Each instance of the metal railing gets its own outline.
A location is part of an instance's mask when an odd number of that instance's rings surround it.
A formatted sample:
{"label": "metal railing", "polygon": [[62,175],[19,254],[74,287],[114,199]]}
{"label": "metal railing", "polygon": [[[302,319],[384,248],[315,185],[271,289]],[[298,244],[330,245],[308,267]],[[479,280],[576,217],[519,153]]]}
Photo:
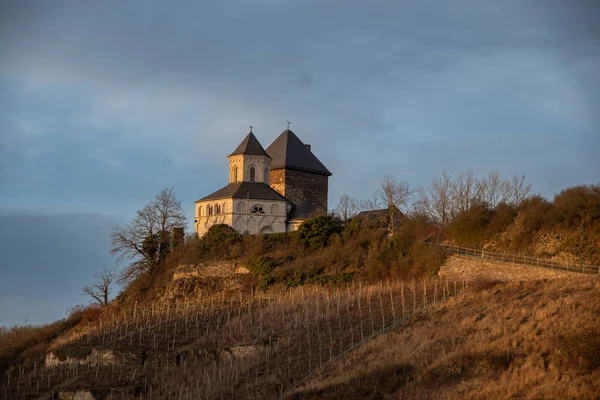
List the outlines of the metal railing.
{"label": "metal railing", "polygon": [[462,256],[505,263],[528,265],[533,266],[547,268],[555,270],[562,270],[570,272],[574,272],[590,274],[600,274],[600,266],[595,266],[587,264],[558,261],[536,257],[533,257],[495,252],[483,249],[477,249],[462,247],[454,245],[434,242],[424,242],[428,245],[440,247],[446,249],[449,253]]}

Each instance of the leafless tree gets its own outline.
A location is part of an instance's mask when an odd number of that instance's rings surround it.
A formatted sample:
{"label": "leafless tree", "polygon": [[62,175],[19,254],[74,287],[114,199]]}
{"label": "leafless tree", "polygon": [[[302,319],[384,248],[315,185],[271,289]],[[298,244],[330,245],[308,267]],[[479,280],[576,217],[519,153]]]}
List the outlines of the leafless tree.
{"label": "leafless tree", "polygon": [[414,192],[407,181],[398,181],[390,175],[386,174],[383,179],[377,192],[380,201],[387,207],[389,220],[388,223],[388,230],[390,234],[394,234],[396,226],[395,222],[399,217],[401,212],[407,212],[410,208],[412,199]]}
{"label": "leafless tree", "polygon": [[453,206],[454,204],[452,179],[446,171],[443,171],[441,178],[434,179],[430,187],[426,189],[420,186],[417,191],[418,197],[416,204],[418,211],[428,215],[434,221],[440,225],[443,226],[450,222],[453,214]]}
{"label": "leafless tree", "polygon": [[482,195],[481,191],[482,189],[478,181],[474,176],[472,171],[468,170],[461,173],[452,185],[453,211],[455,213],[468,210],[474,204],[481,200]]}
{"label": "leafless tree", "polygon": [[525,175],[514,174],[509,184],[509,188],[508,201],[515,206],[517,206],[524,200],[528,197],[531,191],[531,184],[525,183]]}
{"label": "leafless tree", "polygon": [[335,209],[334,208],[334,213],[345,223],[349,219],[356,215],[358,208],[357,201],[346,194],[343,194],[340,199]]}
{"label": "leafless tree", "polygon": [[489,207],[494,208],[499,204],[508,201],[510,189],[510,185],[508,181],[501,179],[498,171],[491,171],[487,178],[481,180],[479,184],[483,199],[487,203]]}
{"label": "leafless tree", "polygon": [[379,209],[381,206],[380,200],[378,196],[377,191],[371,198],[357,201],[356,204],[357,212],[371,211],[374,210]]}
{"label": "leafless tree", "polygon": [[91,297],[91,302],[96,302],[100,305],[105,306],[109,304],[109,297],[112,291],[112,286],[117,276],[114,269],[109,269],[105,267],[101,273],[95,274],[96,280],[94,283],[83,288],[83,294]]}
{"label": "leafless tree", "polygon": [[173,245],[171,238],[171,234],[174,228],[183,228],[186,223],[186,218],[182,210],[180,201],[175,197],[174,188],[172,187],[163,190],[149,203],[142,209],[137,211],[133,220],[127,225],[114,227],[111,234],[113,248],[111,252],[119,255],[118,260],[128,259],[132,261],[123,271],[120,277],[121,281],[128,281],[143,273],[152,273],[171,250]]}

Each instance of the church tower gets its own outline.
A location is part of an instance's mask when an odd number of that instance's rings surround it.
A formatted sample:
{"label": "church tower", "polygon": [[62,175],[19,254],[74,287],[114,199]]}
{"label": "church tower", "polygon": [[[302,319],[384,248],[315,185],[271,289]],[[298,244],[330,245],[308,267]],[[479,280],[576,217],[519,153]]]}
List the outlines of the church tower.
{"label": "church tower", "polygon": [[259,182],[269,185],[270,181],[270,172],[272,159],[263,148],[253,133],[251,128],[250,132],[235,150],[235,151],[228,156],[230,174],[229,183],[244,182]]}
{"label": "church tower", "polygon": [[311,146],[304,143],[288,128],[265,150],[272,159],[271,168],[271,178],[270,183],[271,187],[289,200],[299,209],[306,209],[310,205],[316,210],[327,212],[328,202],[328,177],[333,174],[326,168],[312,152]]}

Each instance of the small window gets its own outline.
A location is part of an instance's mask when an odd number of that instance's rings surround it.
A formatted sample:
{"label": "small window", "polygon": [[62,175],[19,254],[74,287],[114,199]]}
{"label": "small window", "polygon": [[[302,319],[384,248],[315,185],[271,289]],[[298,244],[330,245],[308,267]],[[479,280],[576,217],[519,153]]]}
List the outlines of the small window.
{"label": "small window", "polygon": [[215,214],[220,214],[221,212],[221,205],[217,204],[215,206]]}
{"label": "small window", "polygon": [[203,210],[202,206],[199,206],[198,209],[197,216],[202,216],[202,212]]}
{"label": "small window", "polygon": [[250,181],[253,182],[256,180],[256,172],[255,167],[250,167]]}
{"label": "small window", "polygon": [[234,167],[233,170],[233,181],[236,182],[238,181],[238,167]]}
{"label": "small window", "polygon": [[278,212],[278,206],[277,204],[273,204],[271,207],[271,214],[277,214]]}
{"label": "small window", "polygon": [[213,213],[213,207],[210,205],[208,205],[207,208],[207,215],[212,215]]}
{"label": "small window", "polygon": [[251,213],[254,214],[265,214],[264,208],[261,206],[254,206],[252,209]]}

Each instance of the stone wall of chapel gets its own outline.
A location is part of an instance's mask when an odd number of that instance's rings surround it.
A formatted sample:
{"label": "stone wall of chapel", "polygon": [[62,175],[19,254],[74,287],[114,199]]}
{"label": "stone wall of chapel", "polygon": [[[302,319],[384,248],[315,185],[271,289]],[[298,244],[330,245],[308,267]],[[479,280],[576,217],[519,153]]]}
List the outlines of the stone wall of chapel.
{"label": "stone wall of chapel", "polygon": [[287,198],[296,205],[302,204],[306,200],[310,200],[317,210],[327,211],[328,203],[328,177],[323,175],[286,169],[279,169],[271,172],[271,187]]}
{"label": "stone wall of chapel", "polygon": [[[271,159],[264,156],[237,155],[228,157],[229,161],[229,183],[240,182],[244,181],[249,182],[251,181],[250,176],[250,171],[251,167],[255,167],[255,182],[263,182],[269,184],[270,180],[270,173]],[[237,177],[236,174],[236,168],[237,170]]]}
{"label": "stone wall of chapel", "polygon": [[[277,233],[286,231],[287,205],[287,201],[270,201],[255,199],[230,199],[209,200],[196,203],[196,209],[194,225],[196,233],[201,237],[207,232],[210,227],[216,224],[226,224],[233,227],[238,233],[243,234],[246,230],[252,234],[261,233],[261,229],[270,232]],[[256,206],[260,206],[265,214],[252,214],[251,211]],[[207,215],[207,206],[213,206],[213,215]],[[216,205],[221,205],[221,213],[215,215]]]}
{"label": "stone wall of chapel", "polygon": [[[195,213],[194,224],[195,230],[200,237],[204,235],[211,226],[218,224],[226,224],[231,225],[232,219],[233,199],[229,198],[221,199],[201,201],[195,203]],[[212,206],[212,214],[209,216],[207,212],[208,206]],[[220,206],[220,211],[217,215],[217,206]]]}
{"label": "stone wall of chapel", "polygon": [[285,169],[279,169],[275,170],[271,170],[271,177],[270,184],[271,188],[272,188],[283,196],[286,196],[285,191]]}

